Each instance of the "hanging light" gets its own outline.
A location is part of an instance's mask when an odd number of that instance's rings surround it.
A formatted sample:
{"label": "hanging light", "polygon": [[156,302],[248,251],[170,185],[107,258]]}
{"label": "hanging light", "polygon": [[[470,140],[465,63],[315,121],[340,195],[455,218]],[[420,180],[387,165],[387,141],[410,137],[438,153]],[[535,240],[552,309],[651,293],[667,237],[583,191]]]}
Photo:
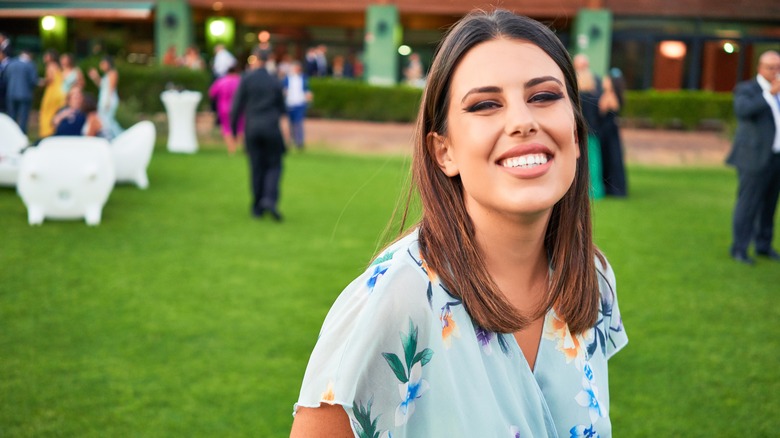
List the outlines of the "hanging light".
{"label": "hanging light", "polygon": [[687,47],[683,42],[679,41],[673,41],[664,41],[660,43],[660,51],[662,55],[668,58],[675,59],[681,59],[685,57],[687,51]]}

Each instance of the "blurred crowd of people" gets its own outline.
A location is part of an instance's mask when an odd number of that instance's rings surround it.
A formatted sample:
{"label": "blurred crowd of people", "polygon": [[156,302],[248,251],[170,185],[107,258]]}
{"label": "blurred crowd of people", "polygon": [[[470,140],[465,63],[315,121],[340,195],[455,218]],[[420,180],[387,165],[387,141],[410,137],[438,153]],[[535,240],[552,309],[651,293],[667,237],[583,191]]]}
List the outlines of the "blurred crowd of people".
{"label": "blurred crowd of people", "polygon": [[54,135],[85,135],[105,137],[110,140],[123,131],[115,117],[119,102],[117,90],[119,75],[110,56],[102,58],[97,69],[90,69],[87,76],[94,82],[98,89],[97,98],[94,94],[85,91],[85,74],[78,66],[73,55],[69,53],[60,54],[54,50],[47,50],[42,54],[43,76],[39,75],[39,70],[33,55],[30,51],[23,49],[16,55],[8,37],[0,32],[0,112],[5,113],[16,122],[24,133],[28,135],[29,116],[33,106],[33,98],[37,87],[43,88],[43,92],[38,113],[38,140]]}

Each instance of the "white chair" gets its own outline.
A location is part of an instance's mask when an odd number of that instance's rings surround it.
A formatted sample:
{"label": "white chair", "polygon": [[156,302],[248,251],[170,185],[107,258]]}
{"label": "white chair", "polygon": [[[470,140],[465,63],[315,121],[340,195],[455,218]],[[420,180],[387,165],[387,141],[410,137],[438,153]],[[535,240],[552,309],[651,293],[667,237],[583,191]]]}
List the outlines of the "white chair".
{"label": "white chair", "polygon": [[16,123],[16,122],[4,113],[0,113],[0,185],[7,186],[15,186],[18,178],[19,164],[22,150],[29,145],[29,140]]}
{"label": "white chair", "polygon": [[197,107],[202,97],[202,93],[195,91],[186,91],[167,90],[161,93],[161,99],[164,105],[169,122],[168,143],[167,147],[170,152],[181,153],[195,153],[198,149],[195,120]]}
{"label": "white chair", "polygon": [[114,168],[108,141],[102,138],[77,136],[56,136],[43,139],[37,147],[27,149],[21,158],[17,190],[28,210],[28,222],[32,225],[41,225],[44,218],[59,219],[75,219],[84,217],[88,225],[97,225],[101,222],[102,209],[108,199],[115,182]]}
{"label": "white chair", "polygon": [[111,150],[115,172],[116,182],[130,182],[142,189],[146,189],[149,184],[147,173],[147,168],[152,157],[156,136],[156,130],[154,124],[150,121],[141,121],[123,132],[111,141]]}

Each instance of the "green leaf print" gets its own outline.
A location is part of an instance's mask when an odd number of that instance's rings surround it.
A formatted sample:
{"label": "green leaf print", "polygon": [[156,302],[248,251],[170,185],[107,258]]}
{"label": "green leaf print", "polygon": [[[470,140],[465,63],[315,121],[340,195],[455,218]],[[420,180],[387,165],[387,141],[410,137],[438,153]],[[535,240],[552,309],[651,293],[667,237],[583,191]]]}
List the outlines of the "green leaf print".
{"label": "green leaf print", "polygon": [[373,261],[370,265],[371,267],[389,260],[393,258],[395,251],[391,251],[383,254]]}
{"label": "green leaf print", "polygon": [[410,317],[409,324],[409,332],[407,336],[401,336],[405,357],[407,369],[411,370],[413,363],[413,359],[415,355],[417,347],[418,332]]}
{"label": "green leaf print", "polygon": [[373,400],[369,400],[367,404],[364,406],[360,403],[356,401],[355,403],[354,416],[356,421],[360,427],[357,435],[361,438],[380,438],[380,433],[377,429],[377,424],[378,416],[371,421],[371,409]]}
{"label": "green leaf print", "polygon": [[404,383],[408,382],[408,378],[403,364],[396,354],[390,353],[382,353],[382,355],[388,363],[390,367],[400,382]]}
{"label": "green leaf print", "polygon": [[433,351],[429,348],[425,348],[424,350],[417,353],[414,358],[412,362],[412,366],[420,361],[422,366],[425,366],[431,359],[433,355]]}

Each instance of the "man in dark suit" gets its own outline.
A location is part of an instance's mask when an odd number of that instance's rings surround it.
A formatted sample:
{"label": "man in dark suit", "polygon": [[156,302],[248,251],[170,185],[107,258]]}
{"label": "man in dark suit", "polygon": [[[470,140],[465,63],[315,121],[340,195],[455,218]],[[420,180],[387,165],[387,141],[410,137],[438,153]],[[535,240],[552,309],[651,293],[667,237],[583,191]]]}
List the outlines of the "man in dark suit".
{"label": "man in dark suit", "polygon": [[23,50],[18,57],[11,60],[4,69],[3,75],[6,85],[6,110],[8,115],[15,120],[25,134],[27,133],[27,128],[28,118],[32,103],[33,94],[38,82],[37,68],[35,66],[29,53]]}
{"label": "man in dark suit", "polygon": [[281,221],[282,217],[277,208],[279,193],[279,184],[282,168],[282,157],[285,151],[285,146],[279,123],[281,115],[286,111],[285,102],[280,82],[265,69],[266,53],[255,53],[258,61],[254,69],[244,74],[234,97],[230,119],[233,135],[237,135],[239,119],[243,113],[245,117],[245,143],[250,165],[250,179],[253,197],[250,214],[259,219],[266,212],[270,213],[274,220]]}
{"label": "man in dark suit", "polygon": [[780,192],[780,54],[775,51],[767,51],[760,56],[756,78],[737,84],[734,91],[734,108],[738,123],[732,150],[726,162],[736,167],[738,178],[738,192],[733,218],[733,240],[731,248],[731,257],[741,263],[752,265],[754,261],[748,254],[748,246],[753,240],[756,254],[780,262],[780,255],[772,246],[774,216]]}

